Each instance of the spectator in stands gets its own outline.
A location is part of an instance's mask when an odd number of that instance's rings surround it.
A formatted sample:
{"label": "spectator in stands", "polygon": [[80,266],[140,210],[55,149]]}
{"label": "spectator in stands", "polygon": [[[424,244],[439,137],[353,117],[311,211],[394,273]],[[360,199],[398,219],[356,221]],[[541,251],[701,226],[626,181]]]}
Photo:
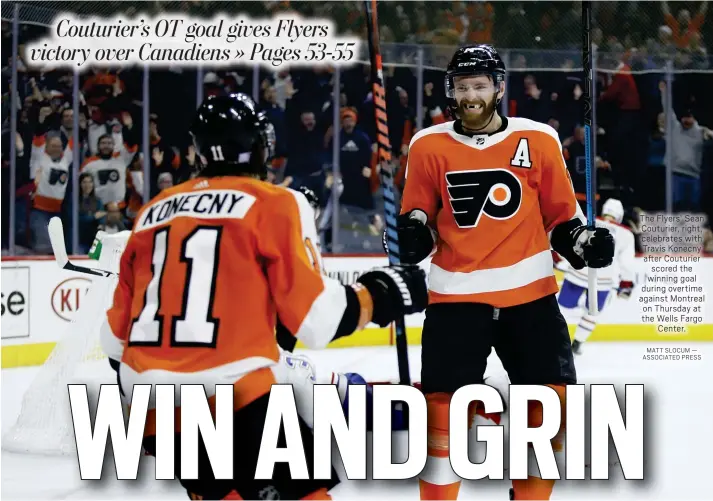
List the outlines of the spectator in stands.
{"label": "spectator in stands", "polygon": [[106,207],[107,212],[104,223],[99,228],[107,233],[112,234],[127,230],[128,229],[121,211],[118,204],[114,203],[109,203]]}
{"label": "spectator in stands", "polygon": [[[577,2],[572,2],[570,8],[560,19],[556,27],[558,40],[568,48],[573,49],[578,48],[578,44],[581,44],[582,16],[581,4]],[[599,29],[600,35],[601,30]]]}
{"label": "spectator in stands", "polygon": [[217,74],[213,72],[209,72],[204,75],[203,82],[203,86],[204,98],[211,96],[223,94],[224,90],[221,85],[221,81]]}
{"label": "spectator in stands", "polygon": [[80,188],[79,211],[79,252],[82,254],[87,254],[92,244],[99,226],[103,221],[106,214],[103,204],[96,195],[93,178],[91,174],[87,173],[82,173],[79,179]]}
{"label": "spectator in stands", "polygon": [[288,155],[285,175],[293,178],[291,188],[295,189],[304,186],[312,190],[320,200],[324,199],[324,192],[326,180],[325,164],[327,159],[324,142],[324,134],[319,130],[315,115],[312,110],[306,110],[301,113],[299,128],[289,135],[288,142]]}
{"label": "spectator in stands", "polygon": [[282,109],[286,109],[287,101],[292,97],[295,92],[292,82],[292,78],[289,71],[285,70],[276,73],[274,76],[274,81],[273,86],[275,93],[275,101]]}
{"label": "spectator in stands", "polygon": [[97,195],[103,204],[117,203],[121,208],[125,208],[125,203],[128,182],[127,177],[127,168],[135,155],[123,148],[119,153],[114,151],[115,145],[113,135],[106,134],[98,139],[98,155],[87,158],[79,171],[92,174]]}
{"label": "spectator in stands", "polygon": [[703,158],[703,148],[705,140],[713,139],[713,131],[706,127],[699,125],[694,116],[692,110],[688,109],[681,114],[680,118],[673,123],[672,138],[673,188],[674,211],[696,211],[700,210],[701,194],[701,174]]}
{"label": "spectator in stands", "polygon": [[[340,158],[340,174],[344,184],[344,191],[340,200],[342,204],[368,211],[373,210],[374,204],[370,185],[371,167],[371,142],[364,132],[357,127],[357,112],[352,108],[344,108],[341,112],[341,127],[339,140]],[[332,145],[330,140],[327,151],[331,151]]]}
{"label": "spectator in stands", "polygon": [[661,5],[666,25],[671,29],[674,42],[679,49],[685,49],[689,44],[690,40],[694,33],[699,33],[705,19],[708,5],[708,1],[703,1],[695,17],[691,20],[691,15],[689,9],[681,9],[678,13],[677,17],[673,16],[667,1],[663,1]]}
{"label": "spectator in stands", "polygon": [[117,148],[124,143],[122,117],[122,104],[119,97],[125,89],[125,85],[118,75],[110,72],[94,70],[95,74],[86,81],[83,87],[84,95],[88,106],[90,122],[88,128],[88,146],[90,155],[97,155],[99,138],[107,134],[112,135]]}
{"label": "spectator in stands", "polygon": [[170,172],[165,172],[160,174],[159,174],[157,182],[159,191],[160,192],[173,186],[174,186],[173,177]]}
{"label": "spectator in stands", "polygon": [[47,134],[45,148],[34,147],[32,166],[35,172],[35,184],[36,188],[33,199],[33,206],[30,216],[30,226],[32,234],[32,244],[36,252],[44,254],[52,253],[47,227],[51,218],[60,215],[67,187],[68,175],[71,157],[67,158],[62,149],[62,143],[59,133],[52,131]]}
{"label": "spectator in stands", "polygon": [[495,14],[493,6],[490,2],[484,1],[478,2],[468,2],[466,10],[469,26],[468,43],[493,43],[493,31],[495,20]]}
{"label": "spectator in stands", "polygon": [[701,33],[695,32],[691,34],[688,46],[685,51],[689,60],[684,68],[689,69],[700,70],[707,69],[709,66],[708,54],[705,47],[701,43]]}
{"label": "spectator in stands", "polygon": [[152,158],[151,171],[152,180],[151,187],[151,197],[155,196],[158,192],[158,176],[162,173],[167,172],[174,176],[174,184],[177,180],[178,170],[181,165],[181,159],[177,153],[168,142],[164,140],[159,132],[159,118],[157,114],[151,113],[149,120],[149,138],[151,149],[151,160]]}
{"label": "spectator in stands", "polygon": [[274,127],[276,140],[275,153],[272,163],[272,168],[282,175],[284,171],[287,155],[288,133],[286,111],[277,103],[277,93],[274,86],[268,85],[263,93],[263,99],[261,107]]}
{"label": "spectator in stands", "polygon": [[186,181],[192,177],[191,174],[197,171],[197,166],[196,164],[197,160],[195,146],[192,144],[188,144],[181,159],[180,175],[179,178],[175,184],[179,184]]}
{"label": "spectator in stands", "polygon": [[519,101],[517,107],[517,116],[534,120],[545,124],[553,114],[553,107],[549,92],[545,92],[538,84],[534,75],[528,74],[524,80],[524,95]]}
{"label": "spectator in stands", "polygon": [[[576,197],[583,211],[586,213],[586,178],[585,146],[584,141],[585,138],[584,127],[578,124],[574,129],[573,135],[564,139],[562,143],[563,149],[563,154],[575,191]],[[610,167],[609,163],[597,156],[595,162],[597,169],[608,170]],[[600,176],[596,175],[597,189],[596,201],[600,199],[599,188],[601,181]]]}
{"label": "spectator in stands", "polygon": [[646,173],[641,184],[642,189],[646,195],[641,201],[642,208],[646,210],[663,210],[665,207],[665,198],[666,194],[665,185],[665,161],[666,149],[665,126],[665,115],[663,112],[658,115],[655,126],[650,135],[648,145],[648,156]]}
{"label": "spectator in stands", "polygon": [[[350,244],[358,250],[363,250],[362,243],[364,238],[358,234],[365,232],[373,233],[372,228],[374,224],[374,200],[371,187],[371,167],[372,147],[371,142],[367,135],[357,127],[358,116],[354,108],[343,108],[340,113],[341,127],[339,138],[339,171],[343,185],[343,192],[339,200],[341,210],[339,220],[346,225],[351,226],[357,235],[357,241]],[[328,230],[325,234],[325,244],[331,248],[330,233]],[[331,141],[327,150],[331,150]]]}
{"label": "spectator in stands", "polygon": [[553,103],[553,114],[551,115],[559,124],[560,135],[563,139],[573,131],[576,124],[580,123],[584,114],[584,103],[581,77],[567,73],[567,78],[563,81],[559,90],[556,94],[556,99]]}
{"label": "spectator in stands", "polygon": [[641,121],[641,105],[637,86],[628,63],[628,54],[621,52],[614,55],[617,61],[614,75],[608,75],[609,86],[599,97],[599,102],[606,106],[607,102],[612,106],[610,119],[607,128],[609,143],[609,159],[611,163],[614,180],[620,192],[620,198],[625,206],[632,206],[636,189],[636,184],[640,178],[642,160],[639,152],[644,149],[645,139],[641,137],[642,132]]}
{"label": "spectator in stands", "polygon": [[650,65],[654,68],[663,69],[667,61],[674,58],[676,53],[676,47],[673,38],[673,32],[669,26],[663,25],[658,28],[658,39],[655,41],[650,39],[647,43],[647,51],[650,56]]}

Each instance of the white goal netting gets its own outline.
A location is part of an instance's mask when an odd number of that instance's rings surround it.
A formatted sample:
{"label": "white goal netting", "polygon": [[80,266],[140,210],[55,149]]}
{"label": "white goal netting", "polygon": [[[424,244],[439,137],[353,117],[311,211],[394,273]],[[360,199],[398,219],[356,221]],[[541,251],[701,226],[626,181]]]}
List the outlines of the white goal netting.
{"label": "white goal netting", "polygon": [[[114,290],[118,280],[117,276],[110,278],[92,277],[92,285],[83,300],[77,315],[68,327],[24,395],[17,421],[2,437],[2,449],[14,452],[50,455],[74,455],[76,450],[73,425],[69,402],[67,385],[71,383],[87,384],[92,403],[91,393],[96,394],[100,384],[116,384],[116,377],[100,347],[99,334],[107,309],[111,306]],[[118,273],[120,260],[127,237],[124,232],[114,235],[104,235],[98,268]]]}

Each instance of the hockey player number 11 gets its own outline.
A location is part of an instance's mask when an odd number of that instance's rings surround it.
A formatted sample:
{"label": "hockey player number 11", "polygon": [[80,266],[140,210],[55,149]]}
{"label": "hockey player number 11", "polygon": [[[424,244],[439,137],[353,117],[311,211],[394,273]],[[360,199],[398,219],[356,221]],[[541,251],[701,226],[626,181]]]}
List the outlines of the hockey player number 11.
{"label": "hockey player number 11", "polygon": [[[184,239],[181,245],[181,260],[187,267],[182,304],[182,313],[171,320],[171,346],[215,347],[217,326],[219,322],[212,314],[218,263],[218,252],[222,231],[221,227],[203,227],[199,226]],[[129,338],[129,345],[161,346],[164,317],[160,313],[160,296],[166,263],[170,227],[155,232],[152,259],[152,268],[153,276],[146,290],[144,306],[138,318],[133,322]]]}

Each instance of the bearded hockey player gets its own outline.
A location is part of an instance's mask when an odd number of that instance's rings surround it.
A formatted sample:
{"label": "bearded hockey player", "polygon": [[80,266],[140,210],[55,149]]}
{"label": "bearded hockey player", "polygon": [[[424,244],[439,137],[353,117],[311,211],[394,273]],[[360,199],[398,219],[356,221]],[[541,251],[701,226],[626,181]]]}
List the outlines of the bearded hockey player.
{"label": "bearded hockey player", "polygon": [[[605,308],[614,289],[618,297],[625,299],[629,298],[634,287],[635,267],[635,240],[632,231],[621,224],[624,216],[624,208],[620,201],[612,198],[607,200],[602,207],[602,216],[598,217],[596,223],[597,227],[606,228],[614,236],[615,244],[615,255],[613,263],[608,267],[598,270],[596,275],[597,283],[598,306],[600,313]],[[596,326],[597,317],[588,314],[588,269],[569,269],[565,275],[558,301],[562,308],[573,309],[579,307],[580,300],[584,295],[585,301],[582,309],[581,318],[576,329],[572,348],[574,353],[579,354],[583,343],[587,340]]]}
{"label": "bearded hockey player", "polygon": [[[577,382],[567,325],[557,303],[551,248],[566,258],[575,269],[604,267],[611,264],[615,245],[608,228],[598,228],[589,235],[569,178],[556,132],[549,126],[526,119],[501,117],[496,110],[504,92],[505,66],[493,46],[479,45],[458,48],[446,70],[445,91],[456,120],[433,126],[418,132],[411,141],[398,232],[402,263],[418,263],[432,255],[429,277],[429,299],[422,335],[422,385],[429,407],[428,429],[429,459],[420,479],[421,499],[456,499],[461,482],[450,467],[448,455],[449,402],[454,391],[467,384],[482,384],[487,358],[493,346],[513,384],[546,384],[556,389],[564,405],[565,385]],[[549,499],[555,482],[532,476],[525,480],[513,480],[514,499]],[[532,427],[541,425],[542,406],[533,405],[528,416]],[[561,433],[554,442],[555,451],[562,448]]]}
{"label": "bearded hockey player", "polygon": [[[101,334],[103,348],[117,369],[121,386],[129,401],[134,384],[178,384],[203,382],[212,406],[215,384],[233,384],[235,396],[234,481],[215,481],[205,447],[199,446],[198,480],[181,479],[180,450],[180,424],[176,430],[176,474],[192,499],[259,499],[261,490],[268,488],[281,499],[331,499],[327,491],[339,482],[334,471],[331,480],[291,480],[288,464],[277,464],[271,481],[253,480],[271,386],[277,382],[272,368],[281,357],[275,337],[276,317],[309,348],[319,348],[372,322],[385,327],[399,315],[423,311],[427,297],[424,273],[412,266],[377,268],[362,275],[354,286],[345,286],[322,275],[321,257],[315,250],[316,230],[309,202],[301,193],[264,182],[274,139],[273,128],[245,94],[209,97],[198,109],[191,133],[203,167],[197,178],[165,190],[141,209],[120,263],[119,279],[111,309],[107,312],[108,326]],[[149,408],[143,445],[149,454],[155,454],[155,409]],[[309,427],[302,421],[300,425],[308,465],[313,465],[313,441]]]}

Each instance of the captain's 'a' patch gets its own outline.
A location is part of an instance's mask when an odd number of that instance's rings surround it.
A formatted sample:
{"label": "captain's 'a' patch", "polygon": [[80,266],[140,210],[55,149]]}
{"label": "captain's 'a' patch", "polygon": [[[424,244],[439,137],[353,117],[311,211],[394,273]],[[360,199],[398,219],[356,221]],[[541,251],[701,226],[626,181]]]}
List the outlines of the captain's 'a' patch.
{"label": "captain's 'a' patch", "polygon": [[527,138],[521,138],[518,144],[517,148],[511,161],[511,166],[515,167],[526,168],[531,168],[532,166],[529,147],[529,143]]}

